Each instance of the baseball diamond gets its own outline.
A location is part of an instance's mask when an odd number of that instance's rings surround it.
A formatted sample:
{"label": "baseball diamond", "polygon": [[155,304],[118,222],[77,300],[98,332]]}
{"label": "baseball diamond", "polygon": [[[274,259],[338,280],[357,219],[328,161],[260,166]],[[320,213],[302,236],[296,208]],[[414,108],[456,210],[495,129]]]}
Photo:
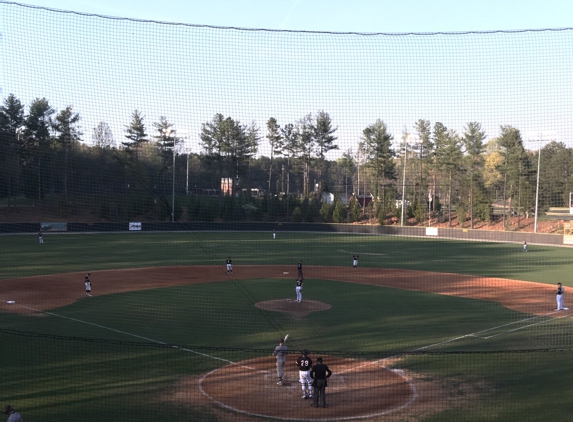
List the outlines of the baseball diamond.
{"label": "baseball diamond", "polygon": [[[280,387],[275,384],[274,357],[270,356],[233,362],[199,376],[182,376],[175,388],[176,394],[161,397],[161,401],[187,405],[214,404],[221,409],[219,420],[237,421],[237,414],[248,420],[255,415],[282,420],[376,420],[381,416],[386,421],[406,415],[430,415],[474,397],[469,386],[463,396],[454,398],[438,383],[414,373],[389,367],[399,365],[400,358],[391,358],[375,361],[328,356],[327,361],[336,371],[329,386],[330,407],[300,419],[300,388],[296,367],[287,362],[284,383]],[[552,302],[547,300],[547,296],[553,294],[553,286],[537,283],[445,273],[392,269],[333,267],[328,279],[337,281],[366,284],[497,302],[508,308],[536,315],[551,315]],[[98,279],[98,295],[228,280],[228,275],[214,270],[214,266],[175,266],[131,269],[92,271],[93,277]],[[0,302],[0,310],[21,314],[41,316],[44,309],[67,305],[79,299],[73,287],[81,273],[69,273],[4,280],[0,285],[0,297],[10,297],[12,303]],[[255,303],[255,307],[268,311],[289,314],[297,318],[331,309],[330,304],[315,300],[296,302],[292,297]],[[236,266],[236,279],[268,278],[290,280],[287,266]],[[310,265],[304,268],[308,280],[320,277],[324,267]]]}

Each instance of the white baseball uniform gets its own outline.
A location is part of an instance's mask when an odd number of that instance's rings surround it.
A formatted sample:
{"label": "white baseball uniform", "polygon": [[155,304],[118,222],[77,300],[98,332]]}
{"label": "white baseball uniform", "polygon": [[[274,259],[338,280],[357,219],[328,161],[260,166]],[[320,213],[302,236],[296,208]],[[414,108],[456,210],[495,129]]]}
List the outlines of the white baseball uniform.
{"label": "white baseball uniform", "polygon": [[303,280],[301,279],[297,279],[296,282],[296,289],[295,287],[296,295],[296,300],[297,302],[301,302],[302,300],[302,292]]}

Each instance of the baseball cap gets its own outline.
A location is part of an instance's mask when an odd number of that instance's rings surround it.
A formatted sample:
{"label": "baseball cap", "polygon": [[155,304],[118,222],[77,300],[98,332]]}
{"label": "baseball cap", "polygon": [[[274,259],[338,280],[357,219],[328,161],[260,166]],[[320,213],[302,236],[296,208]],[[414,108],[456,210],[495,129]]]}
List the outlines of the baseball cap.
{"label": "baseball cap", "polygon": [[319,363],[323,361],[322,357],[318,357],[317,359],[317,363],[318,361]]}
{"label": "baseball cap", "polygon": [[279,343],[284,343],[284,338],[280,338],[279,341]]}
{"label": "baseball cap", "polygon": [[6,405],[3,410],[4,415],[5,414],[8,414],[9,412],[13,411],[13,409],[11,405]]}

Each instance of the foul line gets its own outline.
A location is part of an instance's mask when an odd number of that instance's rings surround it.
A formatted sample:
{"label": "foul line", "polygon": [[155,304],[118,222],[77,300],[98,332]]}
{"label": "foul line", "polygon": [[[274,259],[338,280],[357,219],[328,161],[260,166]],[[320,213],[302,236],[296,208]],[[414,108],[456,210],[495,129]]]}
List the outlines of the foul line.
{"label": "foul line", "polygon": [[488,339],[499,335],[506,334],[512,332],[535,325],[540,324],[558,319],[564,318],[564,317],[548,319],[546,320],[514,329],[504,331],[500,333],[484,337],[478,335],[484,333],[508,326],[539,318],[549,316],[558,312],[556,311],[552,312],[527,318],[509,323],[505,324],[468,334],[456,337],[445,341],[439,342],[418,348],[413,351],[419,351],[430,348],[449,343],[465,338],[470,337],[475,337],[483,339]]}
{"label": "foul line", "polygon": [[[251,416],[255,416],[277,420],[294,421],[304,421],[306,420],[326,422],[336,420],[357,420],[375,417],[382,416],[402,410],[410,406],[418,397],[417,389],[410,378],[404,375],[404,371],[397,369],[383,368],[394,373],[403,379],[408,385],[412,392],[412,397],[407,402],[400,406],[382,412],[365,415],[344,417],[326,418],[315,418],[309,419],[277,417],[244,411],[228,405],[215,399],[204,391],[202,384],[205,379],[212,374],[221,369],[220,366],[205,374],[198,382],[199,389],[202,394],[218,405],[231,411]],[[479,336],[479,334],[531,320],[549,316],[557,313],[559,311],[555,311],[527,318],[450,339],[414,349],[414,351],[419,351],[446,344],[468,337],[474,337],[482,339],[489,339],[504,334],[510,333],[536,325],[568,317],[568,315],[557,318],[553,318],[520,327],[489,336]],[[58,317],[80,323],[89,325],[106,330],[141,339],[154,343],[162,345],[168,345],[168,343],[94,323],[18,304],[12,304],[22,308],[52,316]],[[224,362],[236,366],[262,373],[269,373],[272,371],[265,371],[222,358],[207,354],[183,347],[173,346],[173,348],[205,357]],[[401,355],[395,355],[366,363],[363,365],[338,373],[342,374],[356,371],[358,369],[375,364],[379,364],[384,361],[398,357]],[[5,299],[1,302],[9,303]]]}
{"label": "foul line", "polygon": [[[58,317],[80,323],[96,327],[118,333],[137,338],[149,341],[150,342],[162,345],[168,345],[168,343],[131,333],[90,322],[62,315],[47,311],[37,309],[23,305],[15,305],[22,308],[52,316]],[[225,362],[230,364],[242,366],[232,361],[203,353],[183,347],[173,346],[173,348],[181,350],[205,357],[206,357]],[[247,366],[243,366],[249,369],[255,369]],[[8,301],[2,300],[2,302],[8,303]]]}

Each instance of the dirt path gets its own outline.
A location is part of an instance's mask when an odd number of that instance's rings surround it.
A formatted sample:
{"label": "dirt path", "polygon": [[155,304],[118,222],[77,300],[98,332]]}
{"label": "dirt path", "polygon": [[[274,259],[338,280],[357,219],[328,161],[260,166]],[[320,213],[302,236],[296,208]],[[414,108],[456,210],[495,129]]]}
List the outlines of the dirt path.
{"label": "dirt path", "polygon": [[[317,278],[382,286],[400,289],[435,293],[497,302],[508,308],[532,314],[545,314],[555,308],[554,285],[505,279],[432,272],[391,269],[359,268],[355,270],[348,267],[322,267],[304,266],[305,279]],[[6,280],[0,280],[0,309],[29,315],[36,310],[46,310],[66,305],[84,297],[85,293],[83,281],[85,273],[67,273]],[[225,280],[229,279],[222,266],[198,266],[186,267],[180,266],[96,271],[91,271],[92,291],[94,296],[180,285],[197,284]],[[295,279],[295,266],[234,266],[233,279],[271,278]],[[8,305],[7,300],[16,302]]]}

